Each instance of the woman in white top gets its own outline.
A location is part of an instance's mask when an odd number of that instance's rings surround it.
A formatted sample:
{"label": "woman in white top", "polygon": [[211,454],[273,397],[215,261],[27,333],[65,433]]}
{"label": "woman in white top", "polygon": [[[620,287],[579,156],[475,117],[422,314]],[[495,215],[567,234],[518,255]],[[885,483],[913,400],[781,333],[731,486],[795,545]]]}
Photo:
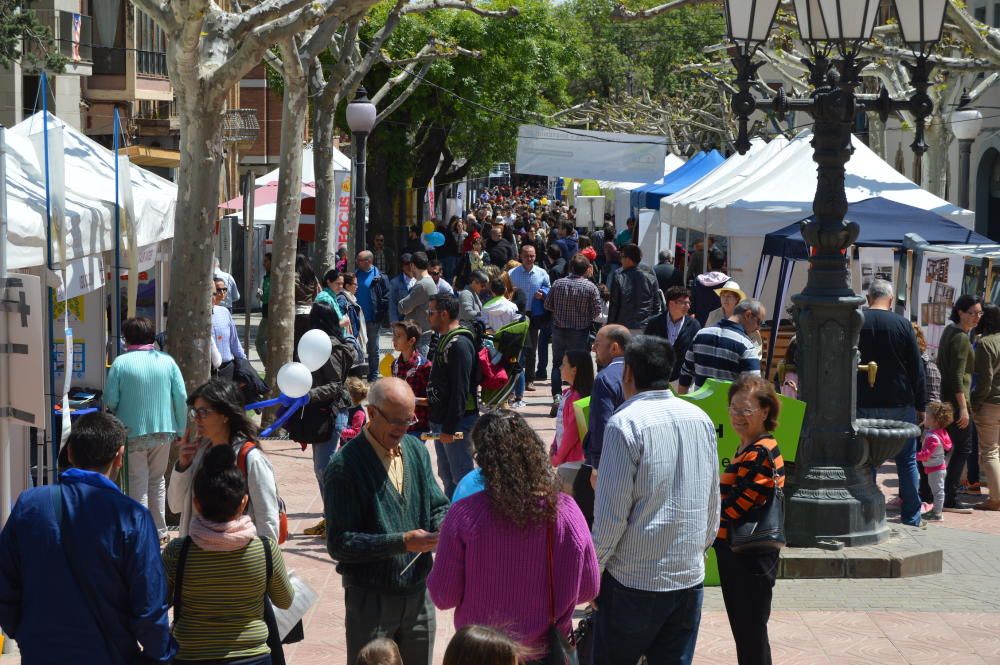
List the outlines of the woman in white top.
{"label": "woman in white top", "polygon": [[[198,388],[188,397],[189,415],[195,424],[195,428],[189,427],[180,443],[180,453],[168,486],[168,505],[173,512],[180,514],[180,537],[186,536],[193,513],[193,479],[200,468],[206,451],[216,445],[231,445],[238,458],[243,445],[248,442],[255,443],[256,427],[245,415],[235,383],[226,379],[216,378]],[[245,468],[250,500],[247,512],[254,524],[259,536],[271,538],[278,543],[280,526],[277,484],[273,468],[261,449],[255,445],[246,455]],[[192,435],[192,429],[196,429],[196,434]]]}

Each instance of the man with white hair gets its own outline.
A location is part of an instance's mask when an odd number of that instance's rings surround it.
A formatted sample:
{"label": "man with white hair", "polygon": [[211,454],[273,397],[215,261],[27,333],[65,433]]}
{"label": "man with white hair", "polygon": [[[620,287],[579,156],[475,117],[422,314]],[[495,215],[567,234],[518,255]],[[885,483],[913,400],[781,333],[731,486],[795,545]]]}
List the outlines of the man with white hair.
{"label": "man with white hair", "polygon": [[731,316],[720,321],[718,325],[701,329],[695,336],[686,355],[679,379],[679,394],[686,394],[692,387],[699,388],[709,378],[725,381],[735,381],[741,374],[760,375],[760,358],[751,337],[759,328],[766,315],[765,307],[758,300],[748,299],[738,303]]}
{"label": "man with white hair", "polygon": [[660,289],[664,294],[671,286],[683,286],[683,277],[680,271],[675,267],[673,253],[668,250],[661,250],[658,255],[658,264],[652,268]]}
{"label": "man with white hair", "polygon": [[[882,279],[873,279],[867,292],[868,308],[864,313],[864,319],[859,335],[858,348],[862,364],[874,362],[879,366],[874,385],[870,386],[866,377],[859,373],[857,379],[857,417],[888,419],[918,424],[922,421],[927,399],[924,366],[916,337],[909,320],[892,311],[894,292],[892,283]],[[919,527],[923,522],[921,517],[922,503],[918,493],[919,475],[916,458],[918,438],[907,440],[895,459],[898,474],[901,524]]]}
{"label": "man with white hair", "polygon": [[424,444],[406,432],[415,421],[415,395],[404,380],[389,377],[375,383],[368,395],[368,421],[361,434],[350,441],[331,459],[324,476],[324,504],[328,552],[335,561],[344,586],[347,663],[356,663],[359,650],[376,637],[387,637],[395,641],[406,665],[430,665],[434,648],[435,610],[426,590],[426,580],[433,562],[428,554],[436,548],[440,526],[450,505],[432,473],[429,455]]}

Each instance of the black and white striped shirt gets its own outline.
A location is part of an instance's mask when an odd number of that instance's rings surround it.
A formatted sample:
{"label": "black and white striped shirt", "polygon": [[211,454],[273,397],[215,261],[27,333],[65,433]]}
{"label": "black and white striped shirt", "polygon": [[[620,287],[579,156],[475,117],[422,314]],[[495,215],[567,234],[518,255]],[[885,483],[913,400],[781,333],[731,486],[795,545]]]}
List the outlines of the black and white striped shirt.
{"label": "black and white striped shirt", "polygon": [[760,360],[756,347],[744,330],[743,326],[724,318],[716,325],[701,329],[695,336],[686,354],[679,379],[680,386],[690,387],[693,383],[696,388],[701,386],[709,377],[722,381],[734,381],[742,374],[760,375]]}

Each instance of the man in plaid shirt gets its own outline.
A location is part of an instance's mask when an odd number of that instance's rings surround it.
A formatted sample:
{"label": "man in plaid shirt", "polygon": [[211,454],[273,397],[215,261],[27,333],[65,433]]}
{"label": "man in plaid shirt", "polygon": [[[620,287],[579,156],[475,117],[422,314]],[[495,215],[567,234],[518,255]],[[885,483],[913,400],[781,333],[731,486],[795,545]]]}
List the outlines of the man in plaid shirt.
{"label": "man in plaid shirt", "polygon": [[599,290],[587,277],[592,268],[589,260],[581,254],[576,254],[569,260],[569,275],[555,281],[545,299],[545,309],[553,313],[551,387],[553,402],[550,417],[556,416],[562,383],[560,368],[565,351],[580,349],[589,349],[589,337],[593,323],[601,313],[601,300]]}

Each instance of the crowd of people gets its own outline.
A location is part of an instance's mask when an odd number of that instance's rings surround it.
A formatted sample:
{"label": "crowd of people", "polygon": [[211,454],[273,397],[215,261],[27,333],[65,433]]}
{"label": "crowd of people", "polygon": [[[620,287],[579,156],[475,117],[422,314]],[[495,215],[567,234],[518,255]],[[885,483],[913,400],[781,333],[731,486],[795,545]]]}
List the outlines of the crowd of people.
{"label": "crowd of people", "polygon": [[[331,357],[313,374],[308,403],[284,427],[310,454],[325,513],[304,534],[322,538],[344,586],[347,663],[431,665],[438,609],[453,609],[456,632],[444,655],[445,665],[480,665],[555,662],[562,651],[576,648],[584,662],[629,665],[692,662],[700,622],[706,552],[714,547],[725,604],[741,665],[771,663],[767,628],[781,542],[748,542],[738,535],[782,501],[784,462],[775,435],[781,408],[776,386],[762,375],[760,328],[767,312],[724,272],[724,254],[710,246],[685,269],[686,252],[662,252],[655,267],[644,262],[633,219],[617,235],[612,219],[594,231],[577,228],[574,211],[531,188],[496,190],[466,216],[441,225],[442,247],[427,247],[414,227],[398,258],[379,233],[352,272],[343,263],[319,277],[303,255],[295,261],[295,341],[315,329],[330,337]],[[283,664],[282,643],[302,638],[301,616],[293,608],[302,584],[286,569],[280,544],[289,536],[279,480],[246,409],[245,356],[230,310],[239,297],[234,280],[217,269],[212,279],[213,379],[188,394],[176,363],[158,347],[153,322],[135,317],[122,324],[127,347],[109,369],[104,412],[77,418],[67,443],[59,484],[25,491],[0,536],[0,627],[17,641],[26,662]],[[930,355],[910,322],[891,311],[892,285],[874,280],[859,344],[861,359],[880,366],[874,386],[858,380],[858,416],[923,422],[925,438],[908,442],[896,458],[902,523],[915,526],[970,507],[957,497],[978,488],[970,456],[974,447],[992,493],[1000,484],[1000,307],[960,296],[936,355]],[[728,381],[729,422],[741,441],[720,469],[715,424],[701,409],[679,397],[710,379]],[[520,412],[525,394],[549,380],[556,436],[544,442]],[[267,256],[257,351],[267,354],[270,273]],[[505,370],[503,402],[490,401],[492,373]],[[165,508],[180,515],[177,537],[170,539]],[[573,626],[575,611],[590,605],[586,631]],[[388,363],[379,344],[385,330],[397,355]],[[127,497],[114,482],[127,460]],[[975,508],[1000,511],[1000,497],[992,496]],[[519,325],[513,352],[501,340]]]}

